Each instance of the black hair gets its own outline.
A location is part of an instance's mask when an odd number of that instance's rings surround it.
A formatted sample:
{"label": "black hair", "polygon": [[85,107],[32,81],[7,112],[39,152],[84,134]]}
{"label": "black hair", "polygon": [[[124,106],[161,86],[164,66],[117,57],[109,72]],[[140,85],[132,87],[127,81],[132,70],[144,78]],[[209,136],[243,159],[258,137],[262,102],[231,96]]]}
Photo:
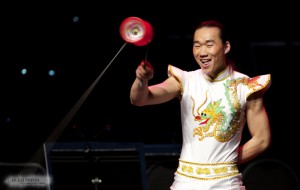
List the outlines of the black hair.
{"label": "black hair", "polygon": [[226,28],[224,27],[226,26],[219,21],[217,20],[208,20],[201,22],[196,28],[196,30],[204,27],[216,27],[220,29],[220,37],[224,45],[227,42],[225,41],[230,41],[230,39]]}

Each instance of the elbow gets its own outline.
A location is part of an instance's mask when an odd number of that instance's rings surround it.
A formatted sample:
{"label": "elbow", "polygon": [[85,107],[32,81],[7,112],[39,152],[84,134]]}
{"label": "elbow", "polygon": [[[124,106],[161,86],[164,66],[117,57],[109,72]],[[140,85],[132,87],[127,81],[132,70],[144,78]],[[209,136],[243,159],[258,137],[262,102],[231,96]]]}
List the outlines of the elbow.
{"label": "elbow", "polygon": [[131,98],[130,97],[130,101],[132,105],[137,106],[144,106],[143,102],[136,100],[135,100]]}
{"label": "elbow", "polygon": [[265,137],[260,144],[261,150],[263,152],[270,148],[272,143],[271,136],[270,135],[266,137]]}
{"label": "elbow", "polygon": [[265,144],[266,144],[265,147],[265,149],[269,149],[270,148],[272,144],[272,140],[271,137],[269,137]]}

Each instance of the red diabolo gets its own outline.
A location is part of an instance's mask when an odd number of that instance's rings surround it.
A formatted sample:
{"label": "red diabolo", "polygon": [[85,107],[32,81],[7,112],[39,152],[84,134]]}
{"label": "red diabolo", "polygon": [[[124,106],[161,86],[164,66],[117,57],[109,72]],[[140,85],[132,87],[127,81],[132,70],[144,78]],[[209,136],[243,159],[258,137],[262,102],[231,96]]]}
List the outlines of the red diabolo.
{"label": "red diabolo", "polygon": [[151,24],[137,17],[129,17],[122,21],[122,22],[120,26],[120,34],[121,36],[126,42],[131,43],[137,46],[142,46],[146,45],[152,41],[153,35],[153,30]]}

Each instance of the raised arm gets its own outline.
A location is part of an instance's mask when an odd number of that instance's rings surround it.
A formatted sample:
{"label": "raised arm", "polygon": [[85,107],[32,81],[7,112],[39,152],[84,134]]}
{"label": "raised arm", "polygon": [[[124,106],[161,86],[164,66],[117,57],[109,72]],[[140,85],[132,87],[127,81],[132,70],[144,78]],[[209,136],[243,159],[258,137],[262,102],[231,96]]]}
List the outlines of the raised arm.
{"label": "raised arm", "polygon": [[133,83],[131,88],[130,95],[130,99],[132,104],[138,106],[150,105],[163,103],[168,101],[180,95],[180,84],[173,76],[169,77],[164,81],[161,83],[149,86],[148,81],[153,78],[154,71],[152,65],[147,62],[146,64],[144,61],[137,67],[136,72],[136,78]]}

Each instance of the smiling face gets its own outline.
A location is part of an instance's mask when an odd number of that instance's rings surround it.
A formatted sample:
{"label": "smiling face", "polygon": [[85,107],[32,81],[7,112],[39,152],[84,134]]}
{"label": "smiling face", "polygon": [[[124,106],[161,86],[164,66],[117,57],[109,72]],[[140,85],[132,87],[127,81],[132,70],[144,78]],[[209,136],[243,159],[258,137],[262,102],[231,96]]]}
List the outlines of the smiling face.
{"label": "smiling face", "polygon": [[227,67],[226,59],[226,55],[230,50],[230,43],[227,41],[224,43],[221,38],[220,31],[219,27],[212,27],[204,26],[204,27],[197,29],[194,34],[193,50],[193,54],[196,61],[201,68],[203,72],[209,76],[213,79],[222,71]]}

